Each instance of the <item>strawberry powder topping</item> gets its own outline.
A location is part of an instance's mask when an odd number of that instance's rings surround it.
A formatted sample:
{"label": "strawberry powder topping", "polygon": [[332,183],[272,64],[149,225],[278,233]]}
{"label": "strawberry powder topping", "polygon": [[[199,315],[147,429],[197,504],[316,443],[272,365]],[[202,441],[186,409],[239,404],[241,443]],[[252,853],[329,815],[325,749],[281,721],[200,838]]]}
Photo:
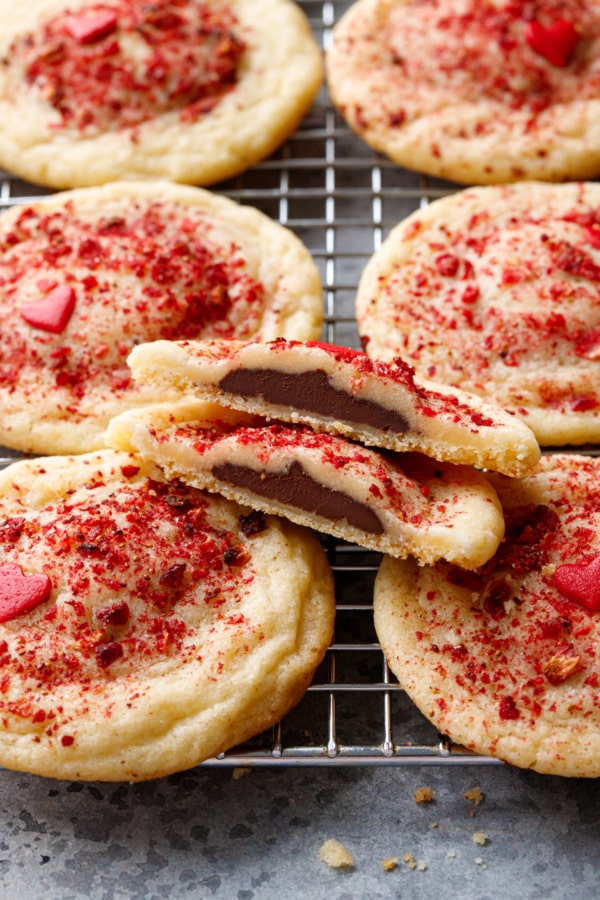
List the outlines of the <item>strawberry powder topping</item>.
{"label": "strawberry powder topping", "polygon": [[46,21],[38,32],[20,37],[10,48],[11,64],[22,64],[26,83],[59,115],[56,127],[76,129],[88,136],[116,129],[134,128],[159,115],[174,112],[190,123],[211,111],[236,85],[240,60],[245,50],[245,43],[237,33],[235,16],[227,6],[184,0],[166,0],[160,3],[149,3],[144,0],[121,0],[117,3],[89,5],[83,12],[66,11]]}
{"label": "strawberry powder topping", "polygon": [[204,337],[248,337],[257,332],[266,302],[264,288],[249,275],[242,252],[232,243],[222,247],[211,235],[211,226],[200,212],[158,202],[148,204],[132,202],[124,213],[97,218],[79,216],[71,203],[49,212],[25,206],[12,226],[0,238],[0,314],[3,326],[0,347],[0,389],[25,389],[28,377],[39,384],[41,371],[53,375],[54,387],[66,392],[71,413],[76,416],[79,403],[92,385],[119,394],[131,389],[131,376],[125,358],[136,343],[159,339],[200,339]]}

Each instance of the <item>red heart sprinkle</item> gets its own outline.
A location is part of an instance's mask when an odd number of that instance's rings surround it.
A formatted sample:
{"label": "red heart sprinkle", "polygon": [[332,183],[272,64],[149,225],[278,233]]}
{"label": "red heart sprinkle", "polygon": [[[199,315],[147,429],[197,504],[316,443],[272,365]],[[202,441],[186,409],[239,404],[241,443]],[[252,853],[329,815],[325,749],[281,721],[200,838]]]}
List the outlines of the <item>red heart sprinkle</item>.
{"label": "red heart sprinkle", "polygon": [[573,24],[564,20],[558,20],[548,27],[536,21],[527,22],[525,26],[525,38],[532,49],[553,65],[559,67],[564,67],[568,65],[579,38],[579,34]]}
{"label": "red heart sprinkle", "polygon": [[553,578],[554,584],[562,595],[583,607],[592,611],[600,611],[600,555],[590,561],[561,565],[555,570]]}
{"label": "red heart sprinkle", "polygon": [[115,12],[108,10],[69,16],[65,21],[65,27],[69,34],[79,43],[84,44],[88,44],[101,39],[109,35],[116,29],[117,21],[117,16]]}
{"label": "red heart sprinkle", "polygon": [[11,563],[0,565],[0,622],[4,622],[32,609],[49,598],[52,587],[50,578],[44,574],[26,574],[19,565]]}
{"label": "red heart sprinkle", "polygon": [[21,316],[29,325],[57,334],[62,332],[66,326],[73,312],[75,304],[75,293],[72,287],[65,285],[58,285],[42,300],[24,304],[20,309]]}

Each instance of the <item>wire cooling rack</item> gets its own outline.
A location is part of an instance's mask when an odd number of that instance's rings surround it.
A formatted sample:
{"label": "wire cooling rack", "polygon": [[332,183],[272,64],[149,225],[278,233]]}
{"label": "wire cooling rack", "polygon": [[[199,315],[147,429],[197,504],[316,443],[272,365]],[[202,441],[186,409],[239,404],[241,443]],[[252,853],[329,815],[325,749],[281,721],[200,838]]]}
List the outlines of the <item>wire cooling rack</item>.
{"label": "wire cooling rack", "polygon": [[[254,206],[296,233],[311,252],[318,264],[324,288],[324,340],[356,348],[360,345],[354,313],[355,290],[365,264],[395,224],[433,199],[456,190],[456,185],[410,173],[375,154],[351,132],[333,108],[324,86],[298,131],[271,158],[234,179],[215,186],[215,190],[243,204]],[[493,764],[498,761],[471,753],[451,744],[418,712],[388,669],[374,631],[372,612],[373,585],[380,559],[378,554],[321,536],[335,577],[337,607],[335,638],[301,703],[273,729],[260,735],[247,744],[205,762],[203,766],[239,766]],[[351,2],[307,0],[299,3],[324,49],[328,46],[333,26]],[[0,172],[0,210],[35,199],[49,192]],[[5,465],[18,455],[0,449],[0,465]]]}

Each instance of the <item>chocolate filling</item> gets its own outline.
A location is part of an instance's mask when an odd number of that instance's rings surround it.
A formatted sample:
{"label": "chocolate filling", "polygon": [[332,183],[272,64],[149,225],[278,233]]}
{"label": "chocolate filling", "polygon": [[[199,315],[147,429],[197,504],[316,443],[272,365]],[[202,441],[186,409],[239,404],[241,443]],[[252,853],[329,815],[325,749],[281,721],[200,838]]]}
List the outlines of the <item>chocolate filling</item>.
{"label": "chocolate filling", "polygon": [[290,506],[335,522],[344,519],[351,525],[371,534],[382,534],[384,530],[382,523],[374,512],[367,506],[354,500],[342,492],[327,487],[314,481],[298,462],[293,462],[284,473],[269,473],[226,462],[213,468],[213,474],[216,478],[234,485],[245,488],[260,496],[279,501]]}
{"label": "chocolate filling", "polygon": [[358,425],[368,425],[385,432],[405,433],[410,426],[401,414],[369,400],[353,397],[344,391],[333,388],[325,370],[314,370],[297,374],[265,369],[240,368],[227,374],[219,383],[219,388],[246,397],[260,397],[269,402],[286,406],[293,405],[297,410],[312,413]]}

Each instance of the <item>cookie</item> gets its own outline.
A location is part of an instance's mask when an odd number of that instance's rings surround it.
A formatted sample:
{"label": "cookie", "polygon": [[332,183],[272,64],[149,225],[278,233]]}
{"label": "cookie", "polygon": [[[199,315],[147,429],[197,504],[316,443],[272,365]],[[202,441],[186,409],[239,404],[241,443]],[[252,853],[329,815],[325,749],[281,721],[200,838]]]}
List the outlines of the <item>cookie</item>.
{"label": "cookie", "polygon": [[300,8],[290,0],[163,0],[159,4],[136,0],[103,0],[102,4],[81,0],[40,0],[19,6],[4,0],[0,4],[3,27],[0,48],[0,165],[27,180],[55,188],[88,187],[122,179],[161,178],[203,186],[233,176],[269,155],[293,132],[312,104],[323,79],[322,53]]}
{"label": "cookie", "polygon": [[310,533],[283,520],[266,517],[215,496],[163,480],[159,469],[128,454],[105,450],[96,453],[19,462],[0,473],[0,647],[2,670],[0,689],[0,766],[55,778],[110,781],[136,781],[160,777],[195,765],[269,728],[301,698],[331,639],[335,606],[331,572],[321,545]]}
{"label": "cookie", "polygon": [[398,224],[364,268],[357,295],[356,308],[360,335],[369,356],[390,360],[399,355],[415,367],[417,378],[426,378],[488,398],[523,420],[543,445],[579,444],[600,441],[600,298],[600,185],[593,183],[554,185],[526,182],[517,185],[487,186],[465,190],[433,202]]}
{"label": "cookie", "polygon": [[356,444],[340,436],[315,432],[305,426],[274,423],[202,401],[183,399],[178,403],[125,413],[111,421],[106,440],[117,449],[131,451],[157,464],[169,479],[179,479],[195,487],[205,488],[268,513],[284,516],[297,523],[374,550],[400,557],[412,554],[423,563],[445,558],[472,569],[486,561],[496,550],[504,528],[503,516],[495,493],[484,476],[472,467],[437,462],[418,454],[385,455]]}
{"label": "cookie", "polygon": [[558,454],[543,457],[533,473],[520,480],[491,476],[505,511],[506,536],[494,558],[477,572],[468,573],[445,564],[419,568],[412,563],[385,558],[376,578],[374,608],[376,631],[391,669],[414,702],[442,733],[473,751],[507,761],[514,765],[554,775],[599,777],[600,773],[600,700],[599,691],[600,619],[600,487],[600,459],[578,455]]}
{"label": "cookie", "polygon": [[600,172],[600,92],[597,76],[597,61],[600,55],[600,9],[595,2],[575,0],[551,4],[540,2],[493,0],[358,0],[336,24],[327,58],[327,79],[332,99],[351,128],[371,146],[407,168],[465,184],[495,184],[531,179],[550,181],[591,178]]}
{"label": "cookie", "polygon": [[415,382],[413,369],[397,357],[392,363],[374,362],[364,353],[345,347],[316,342],[302,342],[277,339],[273,342],[247,343],[236,341],[180,342],[159,341],[136,346],[127,360],[137,383],[179,392],[278,420],[309,425],[314,430],[340,434],[369,445],[397,451],[415,450],[443,461],[471,464],[516,476],[522,475],[538,461],[541,452],[531,430],[517,419],[478,397],[440,388],[432,390]]}
{"label": "cookie", "polygon": [[82,453],[104,446],[103,433],[109,419],[125,409],[166,398],[166,394],[134,385],[125,359],[136,343],[159,339],[276,337],[313,338],[320,334],[323,311],[319,273],[311,255],[294,234],[256,210],[202,189],[164,182],[121,182],[56,194],[41,201],[14,208],[0,217],[0,320],[0,443],[14,449],[42,454]]}

